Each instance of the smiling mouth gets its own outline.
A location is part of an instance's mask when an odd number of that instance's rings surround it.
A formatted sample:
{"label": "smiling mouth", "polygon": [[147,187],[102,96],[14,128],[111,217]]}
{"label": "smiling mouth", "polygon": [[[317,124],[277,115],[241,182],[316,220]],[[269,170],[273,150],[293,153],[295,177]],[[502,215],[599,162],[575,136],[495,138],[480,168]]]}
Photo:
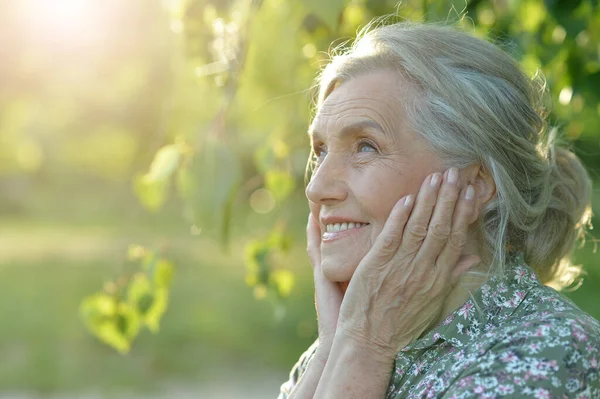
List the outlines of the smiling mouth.
{"label": "smiling mouth", "polygon": [[340,223],[330,224],[326,225],[326,231],[322,235],[322,243],[328,243],[347,236],[352,236],[359,230],[364,227],[369,225],[369,223],[343,222],[345,223]]}
{"label": "smiling mouth", "polygon": [[326,232],[331,233],[339,232],[361,227],[366,225],[369,223],[349,222],[345,222],[343,223],[339,223],[327,224],[326,227]]}

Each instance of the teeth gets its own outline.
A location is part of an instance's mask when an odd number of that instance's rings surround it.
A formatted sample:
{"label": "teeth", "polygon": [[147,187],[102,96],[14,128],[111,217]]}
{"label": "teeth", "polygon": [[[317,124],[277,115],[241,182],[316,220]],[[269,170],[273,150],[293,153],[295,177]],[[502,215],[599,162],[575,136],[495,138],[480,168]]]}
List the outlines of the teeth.
{"label": "teeth", "polygon": [[326,224],[326,231],[330,233],[333,233],[350,229],[362,227],[363,226],[367,224],[365,223],[351,222],[346,222],[342,223]]}

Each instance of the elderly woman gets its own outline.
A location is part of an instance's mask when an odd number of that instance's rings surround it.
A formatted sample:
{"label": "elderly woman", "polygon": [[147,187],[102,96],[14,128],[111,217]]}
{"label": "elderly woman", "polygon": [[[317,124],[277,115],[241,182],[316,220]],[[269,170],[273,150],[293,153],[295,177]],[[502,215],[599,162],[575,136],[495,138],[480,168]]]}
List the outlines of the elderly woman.
{"label": "elderly woman", "polygon": [[555,290],[570,284],[580,271],[569,262],[575,243],[589,225],[591,182],[577,156],[555,142],[553,130],[547,130],[539,99],[540,87],[533,84],[506,53],[491,44],[449,27],[402,23],[374,28],[361,35],[348,52],[335,56],[320,76],[317,112],[309,130],[316,163],[306,191],[311,211],[307,230],[309,255],[314,271],[319,338],[301,357],[281,390],[280,398],[600,398],[600,324]]}

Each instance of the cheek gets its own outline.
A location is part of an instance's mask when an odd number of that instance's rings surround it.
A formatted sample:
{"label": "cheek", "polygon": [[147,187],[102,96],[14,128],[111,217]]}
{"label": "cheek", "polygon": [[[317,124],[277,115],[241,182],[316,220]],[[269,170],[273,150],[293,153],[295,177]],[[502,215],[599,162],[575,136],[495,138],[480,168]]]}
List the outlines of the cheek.
{"label": "cheek", "polygon": [[309,206],[309,209],[313,216],[317,217],[318,219],[319,215],[321,206],[309,200],[308,202]]}
{"label": "cheek", "polygon": [[322,255],[322,270],[324,277],[330,281],[339,282],[350,281],[357,267],[371,247],[365,242],[358,242],[345,247],[343,251],[336,251],[332,252],[326,251]]}

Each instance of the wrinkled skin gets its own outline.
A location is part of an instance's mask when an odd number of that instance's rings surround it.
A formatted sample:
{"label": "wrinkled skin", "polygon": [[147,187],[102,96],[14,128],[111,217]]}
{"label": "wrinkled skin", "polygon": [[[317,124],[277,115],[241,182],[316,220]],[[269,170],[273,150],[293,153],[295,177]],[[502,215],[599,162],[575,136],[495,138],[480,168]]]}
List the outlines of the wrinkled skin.
{"label": "wrinkled skin", "polygon": [[[306,190],[311,212],[307,229],[308,254],[314,269],[316,300],[319,323],[319,336],[322,344],[330,345],[338,334],[381,352],[382,356],[391,356],[437,323],[444,314],[454,287],[461,275],[480,261],[469,240],[469,226],[477,217],[481,204],[493,194],[493,184],[483,178],[479,166],[461,170],[445,170],[441,159],[428,149],[427,143],[410,131],[402,115],[402,99],[409,99],[410,90],[392,72],[380,72],[358,77],[344,83],[329,96],[320,109],[311,127],[314,148],[318,158],[318,166]],[[338,218],[361,223],[360,227],[349,230],[342,234],[328,234],[327,227]],[[470,198],[465,197],[469,185]]]}

